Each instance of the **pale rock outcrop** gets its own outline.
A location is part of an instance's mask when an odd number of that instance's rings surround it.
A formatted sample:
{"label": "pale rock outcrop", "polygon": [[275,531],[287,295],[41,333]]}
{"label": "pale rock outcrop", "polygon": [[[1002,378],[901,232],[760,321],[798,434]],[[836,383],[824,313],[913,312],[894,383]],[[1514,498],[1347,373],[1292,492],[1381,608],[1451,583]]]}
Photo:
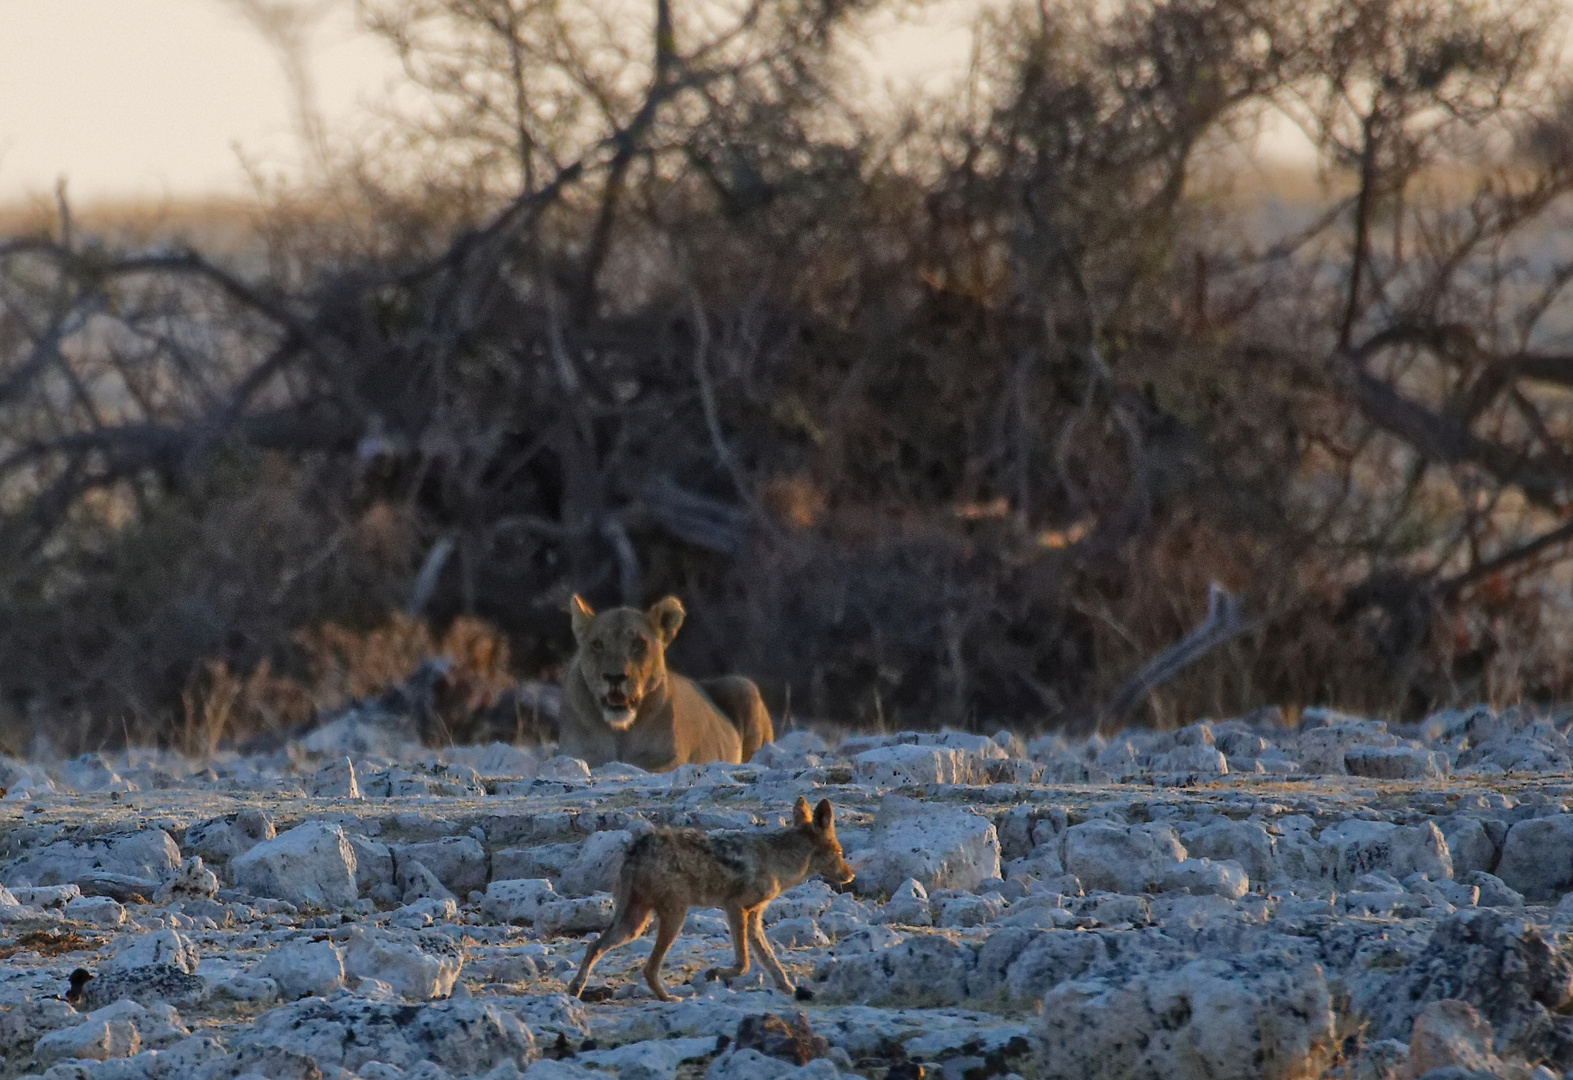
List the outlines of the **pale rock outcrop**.
{"label": "pale rock outcrop", "polygon": [[40,1037],[34,1045],[32,1053],[35,1060],[41,1064],[73,1058],[101,1061],[114,1058],[124,1058],[136,1053],[140,1047],[140,1037],[134,1025],[123,1019],[94,1019],[88,1018],[85,1022],[53,1031]]}
{"label": "pale rock outcrop", "polygon": [[275,948],[250,968],[248,974],[273,980],[286,1001],[308,996],[326,997],[343,987],[346,974],[342,955],[337,945],[330,940],[314,941],[297,940]]}
{"label": "pale rock outcrop", "polygon": [[548,937],[563,934],[580,934],[604,929],[610,922],[614,906],[612,896],[603,893],[588,897],[551,900],[540,903],[535,916],[535,926],[540,933]]}
{"label": "pale rock outcrop", "polygon": [[1531,900],[1553,900],[1573,888],[1573,814],[1558,814],[1518,821],[1508,829],[1495,873],[1505,883]]}
{"label": "pale rock outcrop", "polygon": [[1573,1021],[1562,1015],[1573,1002],[1573,963],[1532,925],[1505,912],[1488,909],[1465,910],[1442,919],[1413,960],[1390,978],[1358,987],[1353,1005],[1371,1018],[1372,1037],[1408,1040],[1415,1017],[1430,1003],[1454,998],[1473,1006],[1494,1029],[1499,1052],[1509,1051],[1524,1060],[1546,1060],[1561,1071],[1573,1067]]}
{"label": "pale rock outcrop", "polygon": [[1238,864],[1252,882],[1268,882],[1277,876],[1276,839],[1262,822],[1218,819],[1181,833],[1182,842],[1189,858],[1208,858],[1218,861],[1231,861]]}
{"label": "pale rock outcrop", "polygon": [[324,765],[310,778],[310,795],[319,798],[338,798],[354,800],[362,798],[353,762],[349,757],[345,756]]}
{"label": "pale rock outcrop", "polygon": [[59,841],[13,859],[0,868],[0,883],[9,886],[45,886],[66,884],[94,874],[120,875],[151,881],[156,885],[173,875],[180,863],[180,851],[168,833],[159,828],[147,828],[133,832],[117,833],[75,841]]}
{"label": "pale rock outcrop", "polygon": [[78,896],[66,902],[61,909],[64,915],[68,920],[87,923],[106,928],[118,927],[126,921],[125,907],[110,897],[82,897]]}
{"label": "pale rock outcrop", "polygon": [[1319,836],[1324,852],[1324,872],[1339,888],[1348,888],[1355,878],[1375,870],[1384,871],[1399,879],[1417,871],[1435,880],[1453,876],[1453,865],[1446,841],[1437,826],[1430,820],[1416,826],[1401,826],[1388,822],[1350,819],[1325,828]]}
{"label": "pale rock outcrop", "polygon": [[396,865],[401,867],[407,861],[419,861],[454,895],[464,898],[471,890],[484,889],[488,879],[488,863],[485,850],[474,836],[465,835],[439,838],[435,840],[415,843],[389,845]]}
{"label": "pale rock outcrop", "polygon": [[231,861],[230,874],[236,886],[258,896],[282,899],[299,906],[335,908],[354,903],[358,895],[355,877],[355,853],[340,827],[319,822],[307,822],[256,845]]}
{"label": "pale rock outcrop", "polygon": [[558,891],[569,897],[583,897],[599,892],[609,892],[614,888],[624,855],[633,839],[633,834],[627,830],[617,829],[594,833],[583,844],[578,855],[563,869],[558,882]]}
{"label": "pale rock outcrop", "polygon": [[562,898],[556,893],[550,879],[524,879],[494,880],[488,885],[480,905],[482,915],[498,922],[533,923],[542,905]]}
{"label": "pale rock outcrop", "polygon": [[414,1001],[448,997],[463,965],[462,955],[452,939],[438,932],[353,926],[341,941],[345,974],[361,980],[374,980],[390,987],[394,993]]}
{"label": "pale rock outcrop", "polygon": [[1070,827],[1064,836],[1064,869],[1079,879],[1085,889],[1130,893],[1159,891],[1166,876],[1188,855],[1172,826],[1158,823],[1123,825],[1105,820],[1094,820]]}
{"label": "pale rock outcrop", "polygon": [[408,904],[424,899],[455,901],[456,897],[422,861],[411,858],[398,861],[395,892],[403,904]]}
{"label": "pale rock outcrop", "polygon": [[157,892],[156,899],[160,902],[169,902],[173,900],[196,899],[215,896],[219,887],[217,875],[205,866],[200,856],[193,856],[183,860],[179,867]]}
{"label": "pale rock outcrop", "polygon": [[1043,1077],[1048,1080],[1291,1080],[1320,1075],[1339,1047],[1332,998],[1322,972],[1313,965],[1300,966],[1274,954],[1255,954],[1228,960],[1195,960],[1171,972],[1144,973],[1121,983],[1100,979],[1062,983],[1046,995],[1037,1035],[1043,1054]]}
{"label": "pale rock outcrop", "polygon": [[275,1047],[313,1060],[323,1069],[359,1070],[371,1062],[380,1062],[411,1074],[427,1063],[455,1077],[479,1077],[506,1063],[521,1067],[537,1055],[532,1031],[505,1007],[472,999],[411,1006],[396,1002],[369,1001],[341,994],[330,998],[309,998],[265,1014],[233,1041],[237,1049]]}
{"label": "pale rock outcrop", "polygon": [[1415,1017],[1408,1045],[1408,1056],[1399,1080],[1415,1080],[1433,1069],[1455,1068],[1497,1076],[1504,1075],[1504,1063],[1492,1052],[1493,1032],[1490,1024],[1482,1019],[1473,1007],[1466,1002],[1454,999],[1444,999],[1427,1004]]}
{"label": "pale rock outcrop", "polygon": [[1344,752],[1344,764],[1349,775],[1388,780],[1410,780],[1439,779],[1450,773],[1450,764],[1445,754],[1416,747],[1402,746],[1360,746],[1352,746]]}
{"label": "pale rock outcrop", "polygon": [[183,842],[186,850],[202,857],[209,862],[223,864],[263,842],[274,838],[277,834],[272,820],[261,809],[249,808],[235,813],[194,823],[186,829]]}
{"label": "pale rock outcrop", "polygon": [[882,801],[866,845],[847,856],[857,872],[858,891],[892,893],[906,880],[915,879],[929,890],[942,887],[972,889],[985,880],[999,877],[1001,870],[997,832],[990,820],[970,811],[939,807],[898,796],[886,796]]}
{"label": "pale rock outcrop", "polygon": [[176,930],[167,928],[144,934],[122,934],[109,945],[109,955],[102,965],[102,971],[120,971],[164,965],[168,965],[188,974],[195,972],[200,958],[197,947],[186,935]]}

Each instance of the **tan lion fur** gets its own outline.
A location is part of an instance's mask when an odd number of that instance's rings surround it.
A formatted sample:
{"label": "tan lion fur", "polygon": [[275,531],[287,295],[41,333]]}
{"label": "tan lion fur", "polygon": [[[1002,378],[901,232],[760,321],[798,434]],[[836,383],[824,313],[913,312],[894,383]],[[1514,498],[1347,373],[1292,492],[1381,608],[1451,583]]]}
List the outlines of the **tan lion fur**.
{"label": "tan lion fur", "polygon": [[762,930],[762,913],[771,899],[815,873],[838,885],[852,880],[854,873],[844,860],[835,832],[831,802],[822,799],[811,815],[806,800],[800,795],[795,802],[793,826],[764,833],[661,828],[635,839],[624,858],[615,891],[615,909],[611,924],[588,949],[568,992],[579,997],[599,955],[642,934],[653,916],[659,922],[655,946],[644,968],[645,979],[658,999],[672,1000],[660,976],[660,967],[691,906],[720,906],[727,915],[736,961],[731,969],[712,969],[707,976],[730,979],[742,976],[750,967],[750,941],[776,986],[786,994],[794,990]]}
{"label": "tan lion fur", "polygon": [[578,649],[565,673],[559,744],[561,753],[586,760],[592,767],[612,761],[628,762],[650,771],[668,771],[682,764],[711,761],[746,762],[763,743],[773,740],[773,729],[756,685],[744,676],[729,676],[696,681],[667,670],[664,653],[683,622],[684,611],[678,599],[668,596],[644,611],[622,606],[597,614],[576,594],[569,605]]}

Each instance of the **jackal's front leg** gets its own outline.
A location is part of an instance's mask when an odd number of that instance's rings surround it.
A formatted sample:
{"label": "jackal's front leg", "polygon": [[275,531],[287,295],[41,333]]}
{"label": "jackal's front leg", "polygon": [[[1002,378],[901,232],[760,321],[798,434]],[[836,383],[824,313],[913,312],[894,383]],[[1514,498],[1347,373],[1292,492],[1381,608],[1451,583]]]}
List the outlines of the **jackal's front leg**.
{"label": "jackal's front leg", "polygon": [[761,962],[779,990],[789,995],[794,992],[794,988],[774,953],[771,945],[763,932],[762,923],[763,904],[745,913],[748,931]]}
{"label": "jackal's front leg", "polygon": [[740,977],[747,972],[750,965],[746,914],[742,908],[727,907],[726,912],[734,948],[735,962],[733,967],[725,969],[713,968],[706,972],[706,978],[728,980]]}

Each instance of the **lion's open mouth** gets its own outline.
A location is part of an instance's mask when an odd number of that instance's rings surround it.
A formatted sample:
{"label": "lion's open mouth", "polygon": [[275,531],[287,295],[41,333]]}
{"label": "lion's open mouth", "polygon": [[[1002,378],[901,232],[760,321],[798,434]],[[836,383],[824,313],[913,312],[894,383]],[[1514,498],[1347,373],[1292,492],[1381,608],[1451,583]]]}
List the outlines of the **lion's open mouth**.
{"label": "lion's open mouth", "polygon": [[638,699],[622,691],[610,690],[603,695],[600,704],[604,721],[615,730],[623,730],[632,725],[637,715]]}

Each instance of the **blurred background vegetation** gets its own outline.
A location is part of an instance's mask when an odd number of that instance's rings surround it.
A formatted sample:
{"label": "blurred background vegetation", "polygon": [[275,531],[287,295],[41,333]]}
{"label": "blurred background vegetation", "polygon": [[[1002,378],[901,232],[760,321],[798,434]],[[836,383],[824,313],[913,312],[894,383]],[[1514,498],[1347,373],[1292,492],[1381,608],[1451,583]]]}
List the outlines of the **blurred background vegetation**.
{"label": "blurred background vegetation", "polygon": [[[14,752],[152,741],[199,748],[291,728],[446,654],[468,711],[491,707],[516,679],[553,678],[572,646],[562,605],[577,590],[600,606],[679,594],[689,611],[671,662],[692,675],[738,670],[758,679],[773,710],[857,725],[1084,728],[1134,671],[1204,618],[1213,581],[1237,597],[1244,627],[1135,702],[1134,720],[1166,725],[1281,703],[1410,716],[1452,701],[1566,700],[1573,688],[1573,301],[1573,88],[1562,66],[1562,5],[1461,0],[1043,0],[987,8],[961,89],[874,112],[850,93],[848,42],[902,0],[361,0],[362,25],[399,53],[407,81],[374,137],[346,144],[301,115],[316,163],[311,183],[261,187],[254,205],[215,224],[74,218],[69,203],[10,219],[0,258],[0,738]],[[1260,126],[1288,120],[1317,148],[1316,181],[1286,195],[1257,151]]]}

